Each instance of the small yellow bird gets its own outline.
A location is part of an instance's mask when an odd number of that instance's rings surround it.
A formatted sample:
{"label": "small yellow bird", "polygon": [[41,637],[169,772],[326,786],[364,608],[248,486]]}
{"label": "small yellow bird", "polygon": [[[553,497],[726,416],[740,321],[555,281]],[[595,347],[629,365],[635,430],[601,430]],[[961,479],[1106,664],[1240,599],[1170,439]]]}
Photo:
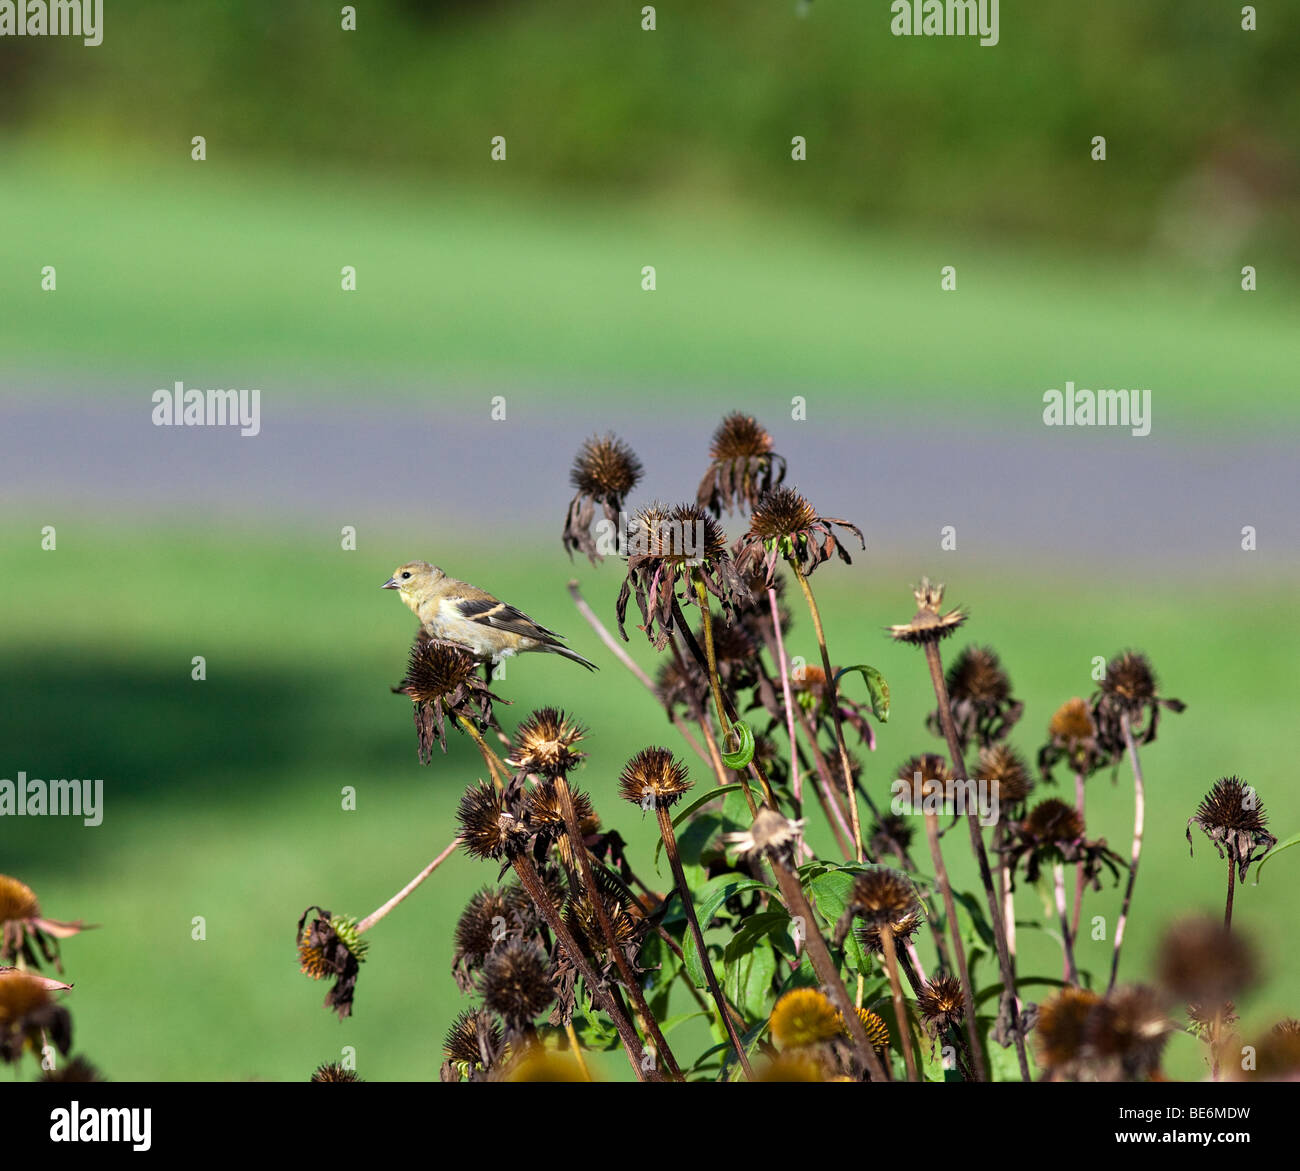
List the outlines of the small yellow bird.
{"label": "small yellow bird", "polygon": [[596,665],[564,646],[560,635],[539,625],[523,612],[501,601],[491,594],[470,584],[449,577],[439,568],[424,561],[412,561],[398,567],[381,588],[397,590],[404,603],[418,618],[427,634],[437,640],[454,643],[471,651],[482,661],[497,665],[503,659],[524,652],[545,652],[557,654],[597,671]]}

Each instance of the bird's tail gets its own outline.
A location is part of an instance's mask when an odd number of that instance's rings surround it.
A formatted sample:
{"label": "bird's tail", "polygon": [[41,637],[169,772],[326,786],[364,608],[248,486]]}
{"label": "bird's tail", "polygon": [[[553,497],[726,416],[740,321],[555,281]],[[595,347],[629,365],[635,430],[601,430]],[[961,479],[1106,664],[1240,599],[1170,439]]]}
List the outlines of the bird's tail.
{"label": "bird's tail", "polygon": [[600,670],[596,665],[580,655],[566,647],[560,646],[553,646],[549,648],[554,652],[582,665],[592,671]]}

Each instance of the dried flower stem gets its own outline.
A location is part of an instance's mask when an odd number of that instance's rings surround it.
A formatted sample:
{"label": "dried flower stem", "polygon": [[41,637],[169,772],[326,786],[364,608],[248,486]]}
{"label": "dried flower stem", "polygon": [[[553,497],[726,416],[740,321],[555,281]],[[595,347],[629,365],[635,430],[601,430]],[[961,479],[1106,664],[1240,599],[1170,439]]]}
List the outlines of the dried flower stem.
{"label": "dried flower stem", "polygon": [[521,853],[511,858],[511,864],[521,883],[559,943],[583,978],[593,999],[614,1023],[638,1081],[647,1080],[646,1069],[648,1064],[652,1074],[651,1080],[664,1080],[654,1064],[646,1061],[646,1052],[639,1037],[609,991],[593,969],[560,916],[527,854]]}
{"label": "dried flower stem", "polygon": [[769,586],[767,593],[771,612],[777,662],[780,673],[790,747],[791,787],[796,808],[802,803],[802,780],[799,770],[798,754],[796,750],[796,738],[794,708],[789,676],[789,668],[782,636],[778,601],[775,588]]}
{"label": "dried flower stem", "polygon": [[800,585],[812,619],[820,651],[834,724],[836,738],[846,789],[857,862],[863,862],[865,857],[856,789],[842,727],[837,684],[831,666],[820,613],[808,580],[796,558],[790,557],[788,561]]}
{"label": "dried flower stem", "polygon": [[460,837],[454,837],[447,847],[404,887],[385,903],[357,924],[356,933],[361,935],[381,920],[423,883],[461,844]]}
{"label": "dried flower stem", "polygon": [[500,760],[492,750],[474,723],[463,715],[458,713],[457,718],[462,727],[468,732],[475,741],[488,768],[497,791],[501,793],[509,782],[509,778],[506,774]]}
{"label": "dried flower stem", "polygon": [[645,999],[644,994],[627,959],[617,941],[604,899],[596,883],[590,859],[573,804],[571,791],[563,774],[557,774],[555,778],[556,791],[559,797],[572,852],[576,859],[587,891],[609,951],[632,1000],[633,1006],[642,1019],[645,1028],[671,1074],[680,1080],[681,1071]]}
{"label": "dried flower stem", "polygon": [[[1071,928],[1071,938],[1077,941],[1081,916],[1081,906],[1086,888],[1084,866],[1078,866],[1077,873],[1073,914]],[[1075,771],[1076,798],[1076,809],[1081,825],[1086,825],[1085,816],[1085,778],[1082,771]]]}
{"label": "dried flower stem", "polygon": [[[719,786],[724,786],[730,783],[728,772],[723,761],[705,710],[699,703],[689,682],[690,677],[685,660],[675,638],[670,638],[669,643],[679,672],[682,678],[688,681],[686,688],[687,701],[708,747],[709,755]],[[744,791],[751,813],[756,815],[757,808],[746,785]]]}
{"label": "dried flower stem", "polygon": [[919,1080],[901,984],[896,944],[891,925],[886,923],[881,925],[879,932],[887,972],[891,989],[894,1011],[909,1082]]}
{"label": "dried flower stem", "polygon": [[1064,864],[1059,861],[1054,864],[1054,891],[1059,923],[1061,928],[1066,982],[1076,986],[1080,983],[1074,953],[1072,934],[1068,920],[1065,881]]}
{"label": "dried flower stem", "polygon": [[[1018,1000],[1014,968],[1011,962],[1000,895],[994,890],[990,868],[977,810],[969,807],[966,813],[973,851],[976,856],[990,914],[1002,981],[1022,1079],[1026,1082],[1031,1081],[1024,1035],[1020,1026]],[[953,777],[968,780],[963,757],[952,714],[937,643],[929,640],[925,645],[926,657],[937,702],[940,719],[950,754]]]}
{"label": "dried flower stem", "polygon": [[1116,984],[1123,940],[1143,844],[1145,805],[1144,783],[1136,744],[1133,737],[1128,712],[1120,712],[1121,726],[1134,777],[1134,824],[1131,863],[1120,914],[1116,926],[1110,978],[1107,988],[1108,995]]}
{"label": "dried flower stem", "polygon": [[679,892],[682,904],[720,1020],[731,1042],[747,1080],[753,1080],[753,1071],[730,1013],[706,947],[701,927],[681,862],[670,811],[665,805],[658,805],[657,810],[660,832]]}
{"label": "dried flower stem", "polygon": [[584,1080],[590,1083],[593,1079],[586,1064],[580,1044],[572,1023],[571,1019],[565,1023],[565,1029],[571,1050],[582,1074]]}
{"label": "dried flower stem", "polygon": [[884,1082],[888,1078],[883,1064],[867,1037],[859,1017],[817,925],[813,910],[795,873],[777,856],[769,855],[770,863],[788,910],[794,916],[801,917],[806,927],[806,943],[809,956],[819,979],[840,1013],[873,1081]]}
{"label": "dried flower stem", "polygon": [[1234,899],[1235,875],[1235,861],[1231,854],[1228,858],[1228,875],[1224,922],[1225,928],[1231,929],[1231,924]]}
{"label": "dried flower stem", "polygon": [[940,846],[937,813],[928,807],[924,812],[925,828],[937,882],[941,893],[963,997],[964,1015],[976,1077],[980,1082],[988,1080],[983,1054],[980,1047],[970,975],[959,927],[951,885]]}

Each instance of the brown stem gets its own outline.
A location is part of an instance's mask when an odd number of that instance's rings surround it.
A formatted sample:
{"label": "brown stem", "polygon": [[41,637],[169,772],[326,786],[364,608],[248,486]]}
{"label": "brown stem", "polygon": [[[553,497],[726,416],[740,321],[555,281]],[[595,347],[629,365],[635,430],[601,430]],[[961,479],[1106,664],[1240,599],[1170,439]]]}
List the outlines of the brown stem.
{"label": "brown stem", "polygon": [[381,920],[423,883],[444,860],[452,854],[462,841],[456,836],[443,851],[404,887],[385,903],[361,921],[355,930],[358,935],[363,934]]}
{"label": "brown stem", "polygon": [[777,665],[780,673],[790,747],[791,767],[791,790],[796,807],[800,806],[802,798],[802,779],[799,772],[799,765],[796,743],[794,708],[790,684],[788,660],[786,656],[781,628],[779,607],[775,587],[769,587],[767,591],[772,619]]}
{"label": "brown stem", "polygon": [[498,792],[502,792],[509,783],[509,778],[505,773],[504,768],[499,760],[473,722],[459,713],[456,719],[475,741],[490,772],[494,784]]}
{"label": "brown stem", "polygon": [[[1086,888],[1084,866],[1078,866],[1071,929],[1071,938],[1077,942],[1081,917],[1081,906]],[[1086,825],[1085,814],[1085,779],[1082,771],[1075,772],[1076,793],[1076,810],[1081,825]]]}
{"label": "brown stem", "polygon": [[924,811],[925,827],[936,877],[941,893],[963,996],[964,1016],[976,1077],[980,1081],[988,1081],[984,1057],[979,1040],[971,980],[957,918],[955,902],[939,840],[937,813],[932,808]]}
{"label": "brown stem", "polygon": [[510,861],[521,883],[559,943],[582,976],[592,997],[615,1025],[638,1081],[645,1081],[647,1066],[651,1071],[651,1080],[665,1080],[652,1061],[647,1061],[647,1055],[638,1036],[625,1015],[616,1004],[610,993],[593,969],[560,916],[527,854],[518,854]]}
{"label": "brown stem", "polygon": [[[1020,1024],[1015,972],[1011,962],[1000,896],[994,888],[977,809],[968,807],[966,813],[973,851],[976,856],[990,914],[1002,981],[1022,1080],[1031,1081],[1025,1041]],[[949,750],[954,779],[968,780],[960,744],[953,719],[937,643],[929,640],[925,645],[926,656],[937,701],[940,719]]]}
{"label": "brown stem", "polygon": [[661,835],[679,892],[682,904],[720,1020],[730,1039],[747,1080],[753,1080],[753,1072],[739,1035],[733,1022],[709,956],[680,858],[670,812],[666,806],[658,805],[657,812]]}
{"label": "brown stem", "polygon": [[1145,808],[1144,783],[1136,744],[1133,737],[1128,712],[1121,712],[1121,726],[1134,777],[1135,804],[1133,842],[1131,864],[1120,914],[1116,927],[1111,972],[1107,991],[1113,990],[1117,979],[1122,945],[1142,850]]}
{"label": "brown stem", "polygon": [[881,941],[885,964],[891,988],[894,1011],[909,1082],[918,1081],[918,1074],[901,985],[896,944],[891,923],[883,923],[878,932]]}
{"label": "brown stem", "polygon": [[832,670],[819,610],[807,578],[795,557],[789,557],[788,561],[799,583],[812,619],[824,670],[836,737],[846,789],[857,861],[863,862],[865,858],[857,796],[846,744],[843,733],[838,696],[838,686]]}
{"label": "brown stem", "polygon": [[815,729],[808,714],[799,708],[798,716],[813,755],[817,774],[817,785],[823,807],[827,809],[828,819],[847,860],[855,855],[853,832],[839,801],[833,782],[831,767],[817,741]]}
{"label": "brown stem", "polygon": [[572,851],[577,860],[583,881],[594,909],[608,949],[637,1012],[643,1018],[644,1026],[672,1076],[681,1079],[681,1071],[644,996],[643,990],[614,934],[613,926],[602,894],[596,883],[587,848],[580,829],[567,780],[562,773],[555,777],[556,792],[559,796]]}
{"label": "brown stem", "polygon": [[883,1064],[867,1037],[853,1001],[849,996],[818,927],[813,910],[795,874],[779,856],[770,855],[770,862],[787,908],[792,915],[801,918],[806,926],[805,941],[814,968],[828,995],[839,1011],[873,1081],[882,1082],[888,1080]]}
{"label": "brown stem", "polygon": [[1231,929],[1234,896],[1235,876],[1235,865],[1233,856],[1228,857],[1228,877],[1224,924],[1227,929]]}
{"label": "brown stem", "polygon": [[[685,659],[675,639],[670,637],[669,644],[680,676],[684,682],[687,702],[707,744],[710,758],[719,786],[724,786],[730,783],[729,775],[720,753],[706,712],[697,700]],[[746,796],[751,812],[756,814],[756,806],[746,786]]]}

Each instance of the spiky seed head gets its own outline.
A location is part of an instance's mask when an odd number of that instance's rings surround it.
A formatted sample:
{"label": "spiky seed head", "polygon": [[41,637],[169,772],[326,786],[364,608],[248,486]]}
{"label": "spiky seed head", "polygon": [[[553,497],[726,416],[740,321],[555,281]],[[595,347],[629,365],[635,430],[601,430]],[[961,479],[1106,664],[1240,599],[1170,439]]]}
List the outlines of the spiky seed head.
{"label": "spiky seed head", "polygon": [[629,446],[611,434],[586,439],[575,460],[570,475],[571,485],[583,495],[602,500],[623,500],[643,475],[642,465]]}
{"label": "spiky seed head", "polygon": [[1015,805],[1024,801],[1034,786],[1028,767],[1013,747],[1005,744],[998,744],[981,749],[978,758],[978,775],[994,786],[999,805]]}
{"label": "spiky seed head", "polygon": [[1217,780],[1200,804],[1194,819],[1207,833],[1213,830],[1253,833],[1263,830],[1267,823],[1267,814],[1253,789],[1234,775]]}
{"label": "spiky seed head", "polygon": [[726,416],[714,431],[710,447],[710,458],[716,462],[725,462],[755,459],[769,453],[773,445],[773,438],[754,417],[740,412],[735,412]]}
{"label": "spiky seed head", "polygon": [[1007,702],[1011,693],[1011,684],[997,654],[989,647],[971,646],[960,651],[949,668],[946,681],[950,699],[954,701],[969,700],[979,704],[998,704]]}
{"label": "spiky seed head", "polygon": [[17,879],[4,875],[0,875],[0,923],[15,921],[21,922],[39,917],[39,904],[32,889]]}
{"label": "spiky seed head", "polygon": [[[548,840],[566,833],[566,824],[563,802],[557,781],[543,778],[529,793],[526,802],[526,818],[530,830],[540,834]],[[584,832],[584,827],[594,821],[596,817],[590,798],[580,790],[570,788],[570,798],[579,830]]]}
{"label": "spiky seed head", "polygon": [[948,975],[939,975],[928,981],[917,995],[917,1007],[926,1022],[938,1031],[961,1022],[964,1018],[964,999],[960,983],[955,977]]}
{"label": "spiky seed head", "polygon": [[[888,1048],[890,1036],[887,1024],[879,1015],[863,1007],[856,1007],[855,1012],[872,1047],[881,1053]],[[841,1036],[851,1037],[849,1026],[841,1014],[839,1020]]]}
{"label": "spiky seed head", "polygon": [[480,781],[468,788],[460,802],[457,815],[461,828],[461,837],[467,851],[477,858],[496,860],[513,857],[526,847],[530,834],[528,829],[507,807],[503,796],[489,784]]}
{"label": "spiky seed head", "polygon": [[636,754],[625,767],[619,777],[619,793],[624,799],[645,809],[669,807],[681,798],[692,786],[685,766],[667,749],[660,747],[648,747]]}
{"label": "spiky seed head", "polygon": [[1075,808],[1058,799],[1053,798],[1041,802],[1033,807],[1025,819],[1023,829],[1025,835],[1041,843],[1065,843],[1079,840],[1084,835],[1084,825]]}
{"label": "spiky seed head", "polygon": [[779,486],[768,491],[758,500],[753,509],[748,534],[753,539],[765,544],[792,538],[816,525],[819,518],[816,510],[807,499],[794,488]]}
{"label": "spiky seed head", "polygon": [[480,1010],[461,1010],[444,1038],[443,1051],[447,1059],[455,1063],[472,1067],[483,1065],[483,1057],[479,1042],[479,1031],[480,1023],[485,1029],[489,1056],[499,1049],[501,1041],[501,1028],[487,1013]]}
{"label": "spiky seed head", "polygon": [[909,800],[916,802],[918,789],[921,800],[946,798],[949,784],[953,779],[946,758],[938,754],[924,753],[910,758],[898,767],[896,780],[906,786],[905,793]]}
{"label": "spiky seed head", "polygon": [[310,1078],[311,1083],[344,1083],[361,1081],[354,1070],[348,1068],[339,1063],[329,1063],[318,1066]]}
{"label": "spiky seed head", "polygon": [[1097,1063],[1096,1073],[1108,1080],[1146,1078],[1157,1069],[1164,1046],[1173,1027],[1156,992],[1149,987],[1137,985],[1116,989],[1094,1007],[1085,1021],[1084,1040],[1089,1061]]}
{"label": "spiky seed head", "polygon": [[552,777],[573,771],[586,754],[576,750],[576,745],[585,738],[586,730],[561,710],[547,707],[532,712],[517,728],[513,750],[507,764],[523,772]]}
{"label": "spiky seed head", "polygon": [[921,645],[937,642],[955,632],[964,622],[968,616],[966,611],[959,606],[945,614],[940,613],[945,589],[943,583],[933,583],[925,576],[920,585],[912,590],[919,609],[909,623],[888,627],[889,632],[895,640],[914,645]]}
{"label": "spiky seed head", "polygon": [[818,990],[810,988],[798,988],[786,993],[778,1000],[771,1013],[769,1026],[774,1042],[782,1049],[810,1046],[831,1040],[839,1034],[842,1024],[839,1014],[826,996]]}
{"label": "spiky seed head", "polygon": [[900,872],[888,867],[876,866],[856,876],[850,896],[850,906],[857,917],[878,926],[904,921],[917,913],[918,901],[915,888],[910,880]]}
{"label": "spiky seed head", "polygon": [[872,827],[871,848],[873,854],[877,856],[892,852],[897,848],[906,854],[910,847],[914,836],[914,827],[908,819],[900,815],[890,813],[886,815]]}
{"label": "spiky seed head", "polygon": [[537,945],[531,941],[513,940],[491,952],[485,961],[480,976],[480,984],[485,1005],[515,1026],[529,1023],[550,1004],[554,996],[547,957]]}
{"label": "spiky seed head", "polygon": [[1082,698],[1074,697],[1062,704],[1053,715],[1049,723],[1049,734],[1068,743],[1076,743],[1096,736],[1096,728],[1087,703]]}
{"label": "spiky seed head", "polygon": [[1126,649],[1107,664],[1105,674],[1099,685],[1101,691],[1117,705],[1129,710],[1137,710],[1156,698],[1158,687],[1157,679],[1149,661],[1144,655]]}
{"label": "spiky seed head", "polygon": [[477,661],[468,651],[444,642],[420,639],[411,648],[407,672],[400,689],[417,703],[430,704],[448,699],[467,682],[476,679]]}
{"label": "spiky seed head", "polygon": [[500,888],[485,888],[472,895],[459,919],[455,929],[456,951],[462,955],[479,960],[491,951],[501,934],[500,929],[503,923],[508,925],[512,920],[511,909],[507,903],[505,892]]}
{"label": "spiky seed head", "polygon": [[1067,1070],[1082,1057],[1087,1019],[1092,1010],[1100,1001],[1100,997],[1088,990],[1070,987],[1062,990],[1041,1004],[1036,1032],[1041,1063],[1050,1070],[1057,1071]]}

